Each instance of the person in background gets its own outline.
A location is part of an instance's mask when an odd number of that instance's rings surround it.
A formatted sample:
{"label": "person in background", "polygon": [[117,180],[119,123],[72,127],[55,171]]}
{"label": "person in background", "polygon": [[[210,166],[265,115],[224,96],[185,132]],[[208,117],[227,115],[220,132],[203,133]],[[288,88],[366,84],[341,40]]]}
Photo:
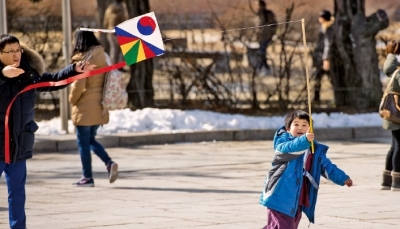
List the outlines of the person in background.
{"label": "person in background", "polygon": [[[115,0],[114,2],[109,5],[105,11],[104,16],[103,25],[105,29],[115,29],[116,26],[121,23],[129,19],[128,12],[127,12],[125,4],[123,0]],[[112,63],[115,64],[123,60],[123,56],[116,36],[114,33],[108,33],[107,35],[107,39],[109,44],[110,50],[110,52],[109,52]],[[118,70],[125,72],[123,71],[126,71],[122,68]]]}
{"label": "person in background", "polygon": [[[36,89],[32,89],[23,93],[16,97],[18,93],[28,86],[37,83],[52,81],[60,81],[83,72],[93,70],[95,66],[87,62],[85,63],[79,62],[69,65],[63,69],[56,73],[52,74],[44,72],[45,66],[43,58],[38,53],[27,46],[20,43],[19,39],[12,35],[4,34],[0,36],[0,93],[1,97],[0,104],[0,121],[2,128],[0,128],[0,176],[4,172],[8,190],[8,200],[9,222],[10,228],[26,228],[26,219],[25,208],[26,196],[25,187],[27,176],[27,171],[26,160],[32,158],[33,154],[34,136],[38,127],[34,120],[34,112],[37,91],[56,90],[66,87],[45,87]],[[8,127],[10,135],[10,163],[6,163],[5,140],[5,127],[4,129],[7,108],[15,96],[16,98],[11,108],[9,116]]]}
{"label": "person in background", "polygon": [[[104,163],[108,173],[110,183],[113,183],[118,177],[118,164],[112,161],[102,145],[95,139],[99,126],[109,122],[109,114],[107,110],[103,111],[102,103],[103,87],[105,79],[105,73],[101,73],[91,77],[78,80],[72,83],[69,97],[69,101],[72,106],[71,118],[73,123],[76,127],[77,140],[82,166],[82,178],[77,182],[72,185],[82,187],[94,187],[94,181],[92,173],[91,156],[91,149]],[[106,58],[104,50],[100,43],[93,33],[93,32],[77,30],[75,33],[75,40],[72,55],[72,63],[80,62],[91,54],[90,62],[96,65],[96,68],[101,68],[107,66]]]}
{"label": "person in background", "polygon": [[259,26],[263,26],[258,29],[257,40],[259,44],[259,49],[257,54],[258,56],[259,62],[255,70],[262,76],[270,74],[270,67],[267,62],[267,50],[268,46],[271,42],[273,37],[276,33],[277,27],[276,23],[277,23],[275,15],[271,10],[267,9],[267,5],[264,0],[260,0],[258,3],[258,11],[254,11],[251,6],[251,10],[258,16],[259,20]]}
{"label": "person in background", "polygon": [[320,96],[321,82],[323,75],[330,76],[329,72],[330,68],[330,48],[333,42],[334,32],[332,26],[334,20],[331,14],[328,10],[324,10],[320,12],[318,20],[320,24],[316,45],[313,54],[313,66],[315,69],[313,75],[315,81],[314,92],[314,102],[320,102]]}
{"label": "person in background", "polygon": [[[322,176],[340,186],[347,185],[349,188],[353,183],[349,176],[332,163],[326,155],[329,147],[314,141],[314,133],[309,132],[310,126],[310,117],[307,112],[300,110],[296,110],[288,113],[285,119],[285,125],[277,130],[274,137],[273,142],[275,153],[272,163],[272,167],[269,171],[264,185],[264,189],[260,199],[260,204],[267,207],[267,224],[264,229],[288,228],[293,229],[298,228],[303,211],[311,223],[314,223],[314,215],[321,175]],[[310,150],[313,143],[314,153]]]}
{"label": "person in background", "polygon": [[[387,154],[385,164],[385,168],[383,172],[383,180],[381,186],[381,190],[385,190],[400,191],[400,124],[399,124],[383,119],[383,129],[391,131],[392,135],[392,141],[391,146]],[[393,75],[396,70],[400,68],[400,40],[392,40],[387,44],[386,49],[387,56],[383,66],[383,73],[389,77],[395,77],[391,86],[389,86],[388,90],[400,93],[400,71]]]}

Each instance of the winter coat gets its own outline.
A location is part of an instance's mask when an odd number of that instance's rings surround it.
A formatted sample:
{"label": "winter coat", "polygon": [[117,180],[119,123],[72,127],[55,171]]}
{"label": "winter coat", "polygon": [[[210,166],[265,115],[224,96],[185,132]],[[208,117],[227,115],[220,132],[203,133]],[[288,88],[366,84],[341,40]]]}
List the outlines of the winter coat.
{"label": "winter coat", "polygon": [[[72,121],[75,126],[90,126],[107,124],[109,121],[109,115],[108,111],[104,111],[102,106],[103,88],[105,77],[105,73],[101,73],[90,77],[81,79],[72,83],[69,97],[69,101],[72,106],[71,117]],[[105,53],[103,47],[97,46],[93,51],[90,63],[96,65],[96,69],[107,66]],[[73,62],[81,61],[86,52],[84,53],[78,53],[71,58]]]}
{"label": "winter coat", "polygon": [[333,42],[334,36],[334,32],[332,26],[332,25],[334,21],[332,18],[332,20],[323,22],[320,28],[318,34],[316,45],[312,56],[313,58],[313,66],[318,68],[322,68],[323,62],[325,60],[329,60],[330,56],[330,49]]}
{"label": "winter coat", "polygon": [[115,2],[109,5],[106,10],[104,16],[103,25],[105,29],[115,29],[116,26],[121,23],[129,19],[128,14],[124,5],[123,3],[119,4]]}
{"label": "winter coat", "polygon": [[[1,72],[5,66],[0,62],[0,160],[5,162],[5,146],[4,141],[5,137],[4,129],[6,110],[12,99],[22,90],[26,87],[35,83],[50,81],[57,81],[62,80],[77,74],[74,70],[74,65],[70,65],[55,74],[44,73],[44,62],[42,57],[35,51],[21,44],[21,48],[25,51],[22,54],[19,68],[23,69],[25,72],[17,77],[13,78],[6,78]],[[15,100],[12,106],[9,116],[10,147],[11,163],[13,163],[31,158],[33,153],[34,135],[38,127],[34,120],[34,111],[36,100],[37,91],[56,90],[65,87],[47,87],[30,90],[19,95]]]}
{"label": "winter coat", "polygon": [[[386,76],[390,78],[391,78],[397,67],[400,67],[400,64],[396,57],[396,55],[392,54],[388,54],[384,63],[383,67],[383,71]],[[387,89],[390,91],[399,92],[400,94],[400,70],[399,70],[394,77],[392,85]],[[383,119],[383,123],[382,125],[384,130],[396,130],[400,129],[400,124],[397,124],[393,122]]]}
{"label": "winter coat", "polygon": [[[268,173],[264,186],[264,189],[260,198],[260,203],[270,209],[280,212],[289,216],[294,217],[299,206],[299,198],[303,180],[303,167],[304,153],[309,149],[311,144],[307,140],[305,135],[298,137],[294,137],[282,127],[275,132],[274,143],[275,156],[272,163],[272,168]],[[349,178],[345,173],[334,165],[326,156],[328,146],[314,142],[314,151],[312,164],[310,173],[317,185],[319,185],[321,175],[339,185],[343,186],[345,181]],[[302,211],[306,214],[310,222],[314,223],[314,216],[318,190],[312,184],[309,189],[309,207],[303,207]]]}
{"label": "winter coat", "polygon": [[257,12],[259,19],[259,25],[262,26],[259,31],[257,35],[258,35],[258,42],[269,41],[273,39],[271,38],[275,35],[277,28],[276,22],[277,23],[274,13],[270,10],[266,9],[261,9]]}

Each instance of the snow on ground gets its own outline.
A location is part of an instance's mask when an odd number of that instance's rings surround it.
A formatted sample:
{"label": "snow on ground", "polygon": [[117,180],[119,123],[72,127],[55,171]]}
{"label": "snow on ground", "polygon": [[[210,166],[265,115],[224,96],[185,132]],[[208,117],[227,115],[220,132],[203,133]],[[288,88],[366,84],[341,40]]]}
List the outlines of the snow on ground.
{"label": "snow on ground", "polygon": [[[188,132],[203,130],[252,129],[276,129],[284,125],[284,120],[285,116],[276,116],[264,117],[248,116],[236,114],[224,114],[215,112],[198,110],[186,110],[146,108],[145,109],[132,111],[129,109],[110,111],[110,122],[99,128],[98,133],[104,135],[116,133],[143,132],[156,132],[165,133]],[[329,115],[325,113],[320,113],[316,114],[312,114],[314,128],[339,127],[381,126],[382,120],[377,113],[356,114],[352,115],[341,113],[332,113]],[[61,128],[61,119],[58,117],[51,120],[38,122],[39,129],[35,134],[48,135],[55,135],[66,134]],[[69,119],[68,129],[70,133],[74,133],[74,126]]]}

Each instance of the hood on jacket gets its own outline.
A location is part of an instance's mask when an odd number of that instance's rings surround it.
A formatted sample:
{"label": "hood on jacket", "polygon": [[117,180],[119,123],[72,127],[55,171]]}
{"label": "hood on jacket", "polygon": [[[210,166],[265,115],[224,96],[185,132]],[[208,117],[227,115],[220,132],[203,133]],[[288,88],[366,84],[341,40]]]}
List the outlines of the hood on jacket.
{"label": "hood on jacket", "polygon": [[41,75],[45,72],[45,65],[44,60],[40,54],[34,50],[30,48],[25,44],[24,43],[20,43],[21,48],[25,51],[22,54],[22,58],[24,58],[28,61],[29,65]]}

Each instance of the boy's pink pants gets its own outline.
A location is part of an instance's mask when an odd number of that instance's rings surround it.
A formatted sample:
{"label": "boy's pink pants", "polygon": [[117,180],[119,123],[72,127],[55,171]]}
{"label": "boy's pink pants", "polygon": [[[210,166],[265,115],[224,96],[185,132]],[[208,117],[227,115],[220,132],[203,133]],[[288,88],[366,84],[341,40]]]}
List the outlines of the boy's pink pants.
{"label": "boy's pink pants", "polygon": [[274,210],[268,209],[267,212],[267,221],[268,219],[267,225],[262,229],[297,229],[302,216],[302,213],[300,205],[294,218],[287,215]]}

